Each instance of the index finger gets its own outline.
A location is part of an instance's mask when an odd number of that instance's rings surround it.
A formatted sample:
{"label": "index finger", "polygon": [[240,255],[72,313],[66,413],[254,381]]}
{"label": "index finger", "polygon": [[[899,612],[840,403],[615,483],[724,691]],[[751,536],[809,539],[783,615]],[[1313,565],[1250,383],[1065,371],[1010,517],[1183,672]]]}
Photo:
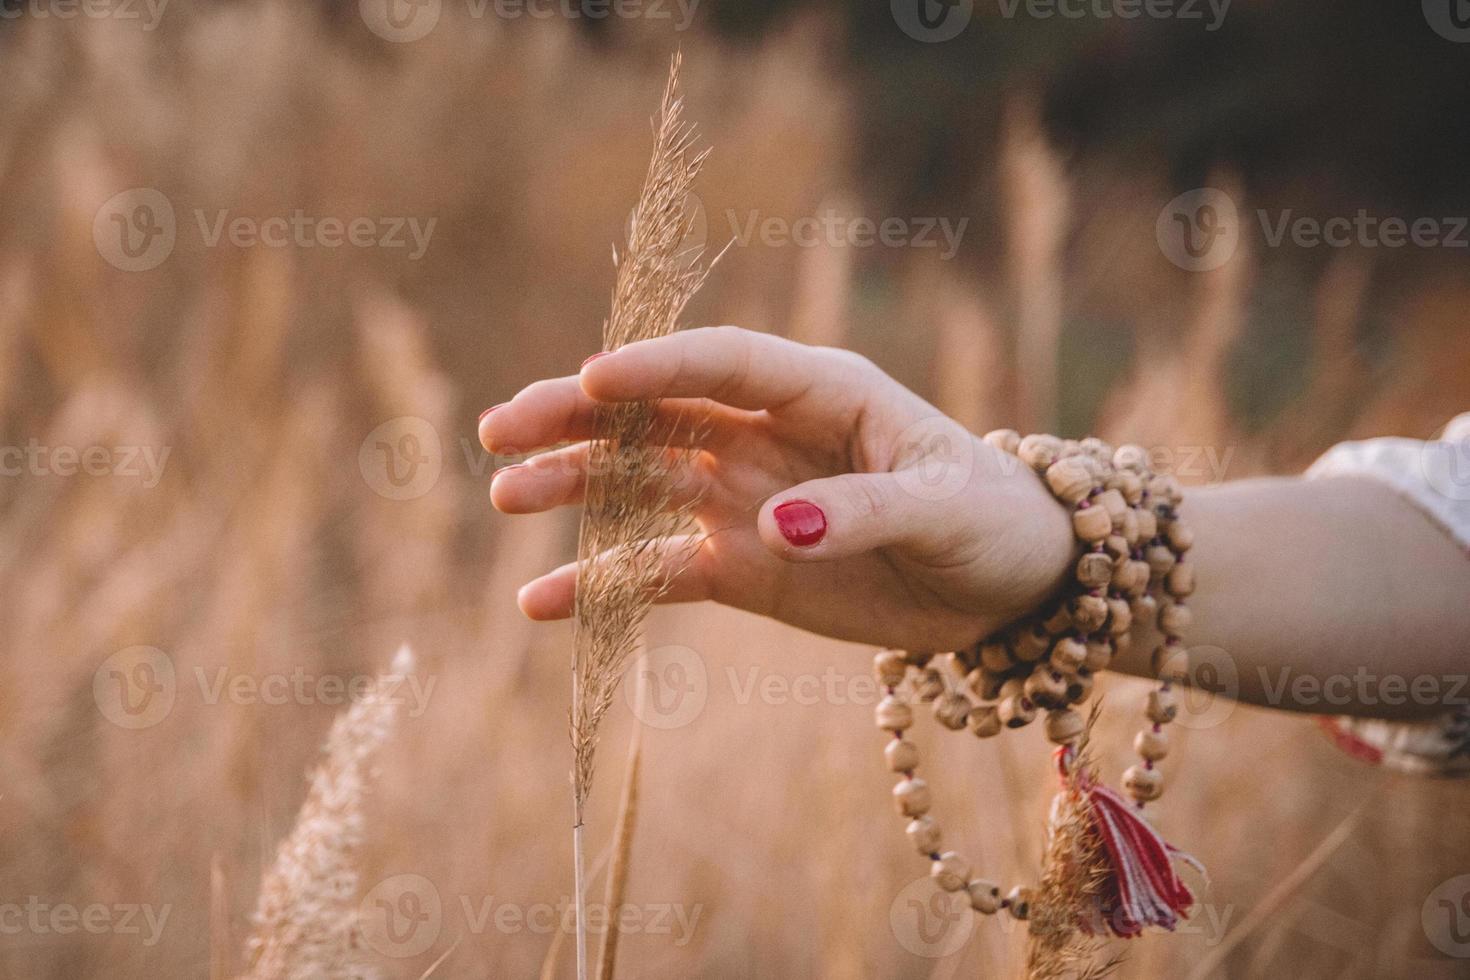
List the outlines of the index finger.
{"label": "index finger", "polygon": [[585,362],[580,374],[581,386],[588,396],[600,401],[628,401],[672,397],[703,397],[740,409],[778,412],[820,406],[825,414],[834,414],[859,403],[874,379],[863,373],[878,374],[864,358],[843,350],[809,346],[768,334],[726,326],[680,331],[664,337],[633,343]]}

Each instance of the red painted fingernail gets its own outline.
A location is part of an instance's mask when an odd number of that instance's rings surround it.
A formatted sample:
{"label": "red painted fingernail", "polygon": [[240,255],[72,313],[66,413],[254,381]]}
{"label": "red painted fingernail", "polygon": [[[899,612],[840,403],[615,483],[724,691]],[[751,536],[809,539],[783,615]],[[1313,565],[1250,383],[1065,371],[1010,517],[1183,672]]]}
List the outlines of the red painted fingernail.
{"label": "red painted fingernail", "polygon": [[504,403],[494,405],[484,410],[479,417],[479,421],[483,421],[486,417],[496,410],[501,407]]}
{"label": "red painted fingernail", "polygon": [[588,357],[583,361],[581,366],[584,367],[588,364],[597,359],[606,356],[613,352],[609,351],[601,351]]}
{"label": "red painted fingernail", "polygon": [[818,543],[825,535],[827,528],[827,521],[821,509],[808,501],[799,499],[782,503],[774,509],[773,514],[779,531],[788,542],[797,547],[806,547]]}

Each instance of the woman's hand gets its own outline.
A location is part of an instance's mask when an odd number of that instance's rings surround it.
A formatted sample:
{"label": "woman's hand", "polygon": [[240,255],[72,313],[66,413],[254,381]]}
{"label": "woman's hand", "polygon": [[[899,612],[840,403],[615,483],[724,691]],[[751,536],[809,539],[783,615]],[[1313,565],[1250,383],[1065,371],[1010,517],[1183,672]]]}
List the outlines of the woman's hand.
{"label": "woman's hand", "polygon": [[[986,444],[859,356],[840,349],[811,347],[730,326],[685,331],[590,358],[576,376],[536,382],[480,419],[479,438],[489,452],[523,452],[590,437],[595,402],[660,399],[667,418],[708,418],[686,485],[699,496],[693,515],[707,537],[669,591],[665,601],[715,600],[834,637],[913,650],[958,650],[1041,604],[1064,583],[1074,554],[1070,519],[1029,468]],[[490,499],[505,514],[533,513],[582,501],[588,444],[580,440],[495,473]],[[519,595],[520,608],[534,620],[570,616],[577,568],[571,563],[525,585]]]}

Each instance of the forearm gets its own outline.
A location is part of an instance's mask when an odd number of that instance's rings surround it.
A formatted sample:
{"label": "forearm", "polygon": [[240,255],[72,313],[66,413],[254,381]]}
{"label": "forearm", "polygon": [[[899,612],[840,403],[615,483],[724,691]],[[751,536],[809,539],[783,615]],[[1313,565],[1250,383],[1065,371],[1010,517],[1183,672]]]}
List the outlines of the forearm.
{"label": "forearm", "polygon": [[[1197,568],[1198,589],[1189,600],[1195,619],[1187,642],[1193,664],[1210,663],[1198,679],[1251,703],[1312,712],[1404,717],[1430,714],[1470,697],[1464,678],[1470,673],[1470,561],[1454,541],[1390,488],[1368,479],[1262,479],[1188,490],[1180,514],[1196,532],[1189,558]],[[1159,637],[1151,628],[1137,627],[1131,649],[1117,664],[1124,671],[1144,675]]]}

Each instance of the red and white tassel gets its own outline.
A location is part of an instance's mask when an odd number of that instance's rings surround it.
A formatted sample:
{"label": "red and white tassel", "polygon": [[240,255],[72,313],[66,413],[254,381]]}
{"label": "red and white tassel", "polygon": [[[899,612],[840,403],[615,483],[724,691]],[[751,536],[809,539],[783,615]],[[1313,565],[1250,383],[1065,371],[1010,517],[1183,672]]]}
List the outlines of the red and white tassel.
{"label": "red and white tassel", "polygon": [[[1205,870],[1197,860],[1166,842],[1129,801],[1107,786],[1078,773],[1078,785],[1087,800],[1093,829],[1100,839],[1109,870],[1103,889],[1101,915],[1105,930],[1125,939],[1138,936],[1146,926],[1156,926],[1172,931],[1193,906],[1194,896],[1175,871],[1174,860],[1184,861],[1202,874]],[[1064,782],[1068,779],[1074,750],[1065,745],[1055,753]],[[1082,914],[1083,928],[1096,924],[1091,917]]]}

